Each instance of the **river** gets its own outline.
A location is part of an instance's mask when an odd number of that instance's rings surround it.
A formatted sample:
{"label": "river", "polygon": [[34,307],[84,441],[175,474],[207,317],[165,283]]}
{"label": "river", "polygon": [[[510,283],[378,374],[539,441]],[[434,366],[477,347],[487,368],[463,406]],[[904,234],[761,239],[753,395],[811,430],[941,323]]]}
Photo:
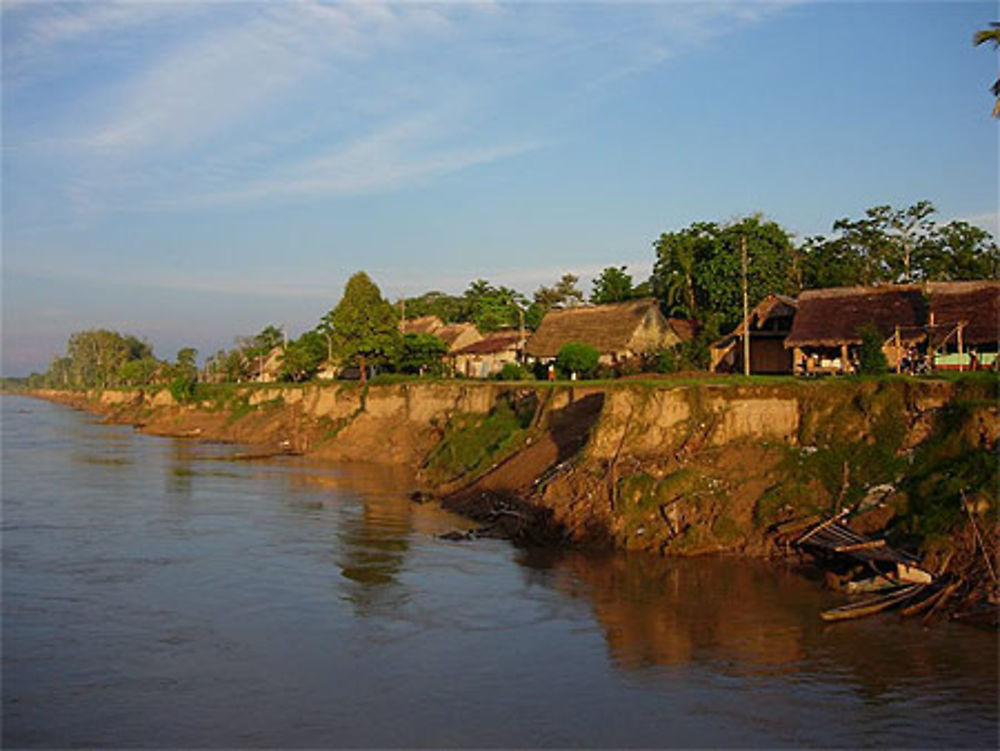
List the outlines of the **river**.
{"label": "river", "polygon": [[387,468],[315,466],[301,460],[234,461],[236,447],[146,436],[62,406],[16,397],[2,400],[3,746],[128,748],[231,747],[997,747],[997,635],[946,622],[929,629],[891,615],[845,624],[823,624],[817,614],[842,598],[788,568],[732,559],[673,561],[637,556],[518,550],[503,541],[452,542],[437,535],[470,525],[462,519],[407,500],[408,478]]}

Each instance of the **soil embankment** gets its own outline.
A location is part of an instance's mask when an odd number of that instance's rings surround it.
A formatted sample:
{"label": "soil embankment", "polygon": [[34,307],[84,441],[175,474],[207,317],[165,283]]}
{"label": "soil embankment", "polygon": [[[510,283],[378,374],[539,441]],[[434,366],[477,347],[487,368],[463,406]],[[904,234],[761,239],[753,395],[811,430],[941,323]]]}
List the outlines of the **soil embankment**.
{"label": "soil embankment", "polygon": [[568,385],[453,382],[414,382],[390,385],[204,386],[190,402],[178,403],[168,391],[36,392],[37,396],[100,412],[109,420],[134,424],[148,433],[257,444],[261,453],[296,452],[328,460],[406,464],[417,470],[423,492],[507,535],[529,540],[558,539],[675,555],[731,552],[760,556],[772,550],[767,531],[783,520],[860,504],[883,530],[889,525],[901,540],[928,546],[963,522],[971,511],[985,528],[993,528],[997,509],[998,412],[996,379],[926,380],[888,378],[869,380],[680,383],[632,381],[603,385]]}

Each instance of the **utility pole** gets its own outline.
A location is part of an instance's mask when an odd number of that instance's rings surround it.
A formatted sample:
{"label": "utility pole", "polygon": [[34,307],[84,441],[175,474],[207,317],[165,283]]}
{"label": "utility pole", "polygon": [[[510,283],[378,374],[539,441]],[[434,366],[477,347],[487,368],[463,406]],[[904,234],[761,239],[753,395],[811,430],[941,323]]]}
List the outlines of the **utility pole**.
{"label": "utility pole", "polygon": [[743,317],[743,353],[744,375],[750,376],[750,330],[748,300],[748,260],[746,238],[744,234],[741,239],[742,273]]}

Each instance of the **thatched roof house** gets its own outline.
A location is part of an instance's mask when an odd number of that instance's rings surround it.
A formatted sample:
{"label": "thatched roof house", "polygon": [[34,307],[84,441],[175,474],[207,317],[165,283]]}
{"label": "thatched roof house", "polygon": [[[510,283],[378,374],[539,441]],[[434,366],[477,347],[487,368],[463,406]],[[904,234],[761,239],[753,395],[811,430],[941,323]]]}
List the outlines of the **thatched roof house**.
{"label": "thatched roof house", "polygon": [[412,319],[400,321],[400,331],[404,334],[434,334],[446,325],[437,315],[427,315]]}
{"label": "thatched roof house", "polygon": [[482,340],[483,336],[478,329],[473,323],[454,323],[452,324],[447,324],[433,331],[432,333],[443,340],[448,346],[449,353],[453,352],[471,344]]}
{"label": "thatched roof house", "polygon": [[482,340],[465,346],[450,353],[454,372],[470,377],[485,378],[500,372],[505,364],[517,362],[522,340],[520,332],[501,331],[489,334]]}
{"label": "thatched roof house", "polygon": [[620,303],[596,306],[587,306],[549,311],[527,343],[526,352],[530,357],[541,360],[554,359],[564,345],[570,342],[578,342],[590,345],[599,351],[602,363],[610,364],[654,351],[665,346],[673,346],[682,339],[663,316],[655,299],[646,298]]}
{"label": "thatched roof house", "polygon": [[[750,333],[750,373],[791,373],[793,364],[790,352],[784,348],[783,344],[790,330],[798,308],[797,299],[788,296],[771,294],[766,297],[748,313]],[[743,372],[743,346],[744,324],[742,320],[730,333],[713,343],[710,349],[712,372]]]}
{"label": "thatched roof house", "polygon": [[798,298],[798,309],[791,330],[784,343],[785,348],[819,347],[838,348],[844,345],[860,345],[862,341],[860,330],[867,325],[874,324],[885,339],[893,335],[896,326],[918,330],[928,321],[929,305],[920,285],[888,285],[879,287],[852,287],[809,290],[803,291]]}
{"label": "thatched roof house", "polygon": [[859,329],[867,324],[874,324],[886,340],[894,336],[898,327],[902,341],[922,341],[929,331],[936,331],[940,337],[962,323],[964,341],[971,344],[995,345],[1000,334],[1000,282],[988,281],[966,282],[933,282],[918,284],[823,289],[804,291],[799,298],[799,308],[790,333],[784,342],[786,347],[835,347],[861,344]]}
{"label": "thatched roof house", "polygon": [[796,362],[804,365],[809,354],[839,351],[834,368],[849,370],[850,350],[861,344],[860,330],[867,325],[874,325],[885,341],[884,350],[891,365],[896,366],[909,348],[919,345],[927,348],[932,353],[975,346],[995,353],[1000,339],[1000,281],[967,281],[823,289],[806,291],[800,295],[798,312],[784,346],[794,349]]}
{"label": "thatched roof house", "polygon": [[482,335],[473,323],[462,323],[446,324],[437,315],[428,315],[400,322],[400,331],[404,334],[428,334],[436,336],[443,340],[448,346],[449,353],[483,339]]}

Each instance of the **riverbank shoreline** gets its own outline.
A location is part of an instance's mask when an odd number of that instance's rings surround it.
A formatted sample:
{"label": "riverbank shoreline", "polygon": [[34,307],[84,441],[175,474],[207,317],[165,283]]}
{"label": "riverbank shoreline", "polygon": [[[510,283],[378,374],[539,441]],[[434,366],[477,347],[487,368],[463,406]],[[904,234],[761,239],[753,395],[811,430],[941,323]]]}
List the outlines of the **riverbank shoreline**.
{"label": "riverbank shoreline", "polygon": [[[977,571],[978,603],[994,597],[968,524],[961,524],[964,506],[951,510],[941,492],[950,473],[966,472],[961,504],[970,498],[995,550],[995,464],[1000,433],[995,378],[912,382],[902,379],[736,384],[590,384],[560,385],[441,382],[377,385],[248,386],[207,392],[191,402],[177,402],[168,390],[38,391],[21,393],[94,413],[107,422],[131,425],[144,433],[195,440],[247,444],[254,459],[295,453],[320,462],[361,462],[405,466],[414,472],[413,500],[432,501],[481,525],[471,536],[501,537],[523,546],[576,546],[649,552],[665,556],[733,555],[756,558],[784,558],[791,550],[776,544],[775,529],[788,521],[840,507],[856,507],[861,531],[889,534],[920,555],[927,570],[945,569],[951,559]],[[951,527],[912,534],[920,516],[951,514]]]}

